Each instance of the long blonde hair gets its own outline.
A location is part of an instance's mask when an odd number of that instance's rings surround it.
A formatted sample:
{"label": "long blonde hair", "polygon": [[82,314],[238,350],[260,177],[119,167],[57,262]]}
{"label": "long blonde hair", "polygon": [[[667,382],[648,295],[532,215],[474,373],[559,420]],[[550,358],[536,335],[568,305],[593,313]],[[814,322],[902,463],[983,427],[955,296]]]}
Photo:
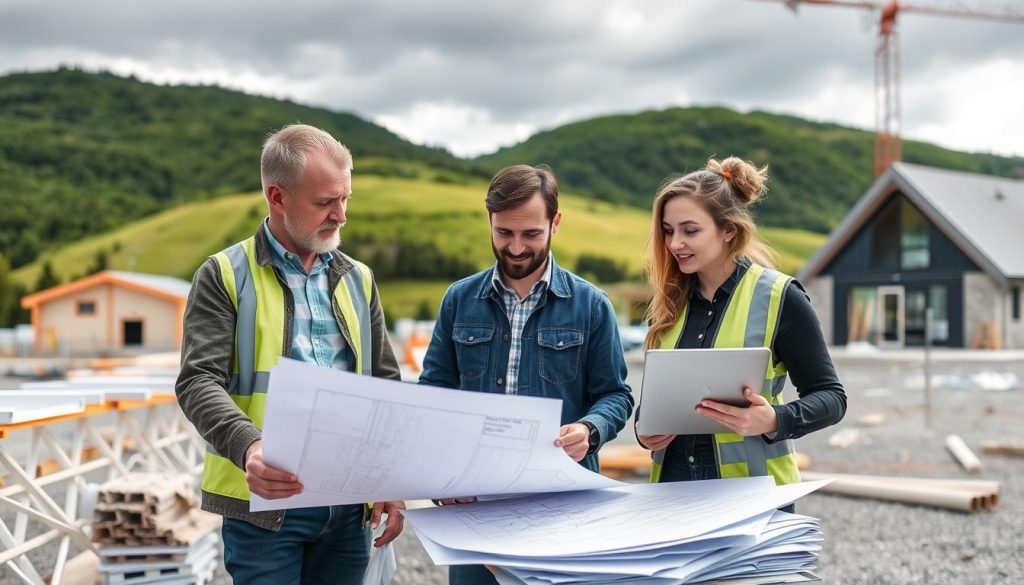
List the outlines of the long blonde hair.
{"label": "long blonde hair", "polygon": [[649,326],[645,344],[647,348],[659,347],[662,335],[675,324],[686,304],[695,276],[682,273],[665,243],[662,224],[666,202],[678,197],[691,197],[707,211],[721,230],[732,226],[736,232],[729,242],[729,252],[734,260],[746,257],[759,264],[774,268],[777,264],[777,253],[760,237],[748,207],[763,198],[766,192],[767,166],[756,168],[753,164],[736,157],[729,157],[722,161],[710,158],[705,168],[667,182],[660,188],[653,203],[651,228],[646,253],[646,271],[654,295],[644,317]]}

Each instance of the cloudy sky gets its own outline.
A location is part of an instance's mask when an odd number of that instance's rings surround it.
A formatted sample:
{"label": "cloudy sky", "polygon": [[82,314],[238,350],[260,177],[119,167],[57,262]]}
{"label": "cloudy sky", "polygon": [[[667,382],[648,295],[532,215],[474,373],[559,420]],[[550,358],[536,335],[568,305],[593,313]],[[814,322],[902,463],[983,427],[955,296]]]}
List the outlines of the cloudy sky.
{"label": "cloudy sky", "polygon": [[[460,156],[481,154],[567,122],[598,115],[677,106],[720,104],[742,110],[761,109],[869,128],[874,125],[873,54],[877,26],[871,13],[856,9],[804,5],[795,16],[781,2],[743,0],[290,0],[262,10],[252,1],[178,0],[163,3],[98,0],[0,0],[0,72],[50,69],[62,64],[102,68],[160,83],[205,82],[360,114],[416,142],[445,146]],[[899,20],[904,135],[958,149],[1024,155],[1024,22],[1014,24],[905,14]],[[991,0],[915,0],[917,5],[944,7],[962,6],[1024,17],[1024,2]]]}

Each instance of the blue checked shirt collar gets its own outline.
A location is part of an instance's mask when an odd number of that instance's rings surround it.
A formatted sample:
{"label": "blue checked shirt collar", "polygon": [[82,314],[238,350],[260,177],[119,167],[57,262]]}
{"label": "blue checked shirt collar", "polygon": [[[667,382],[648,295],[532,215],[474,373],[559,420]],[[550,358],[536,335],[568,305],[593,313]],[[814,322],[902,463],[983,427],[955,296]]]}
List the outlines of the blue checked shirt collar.
{"label": "blue checked shirt collar", "polygon": [[525,298],[521,299],[515,291],[505,285],[501,278],[497,262],[492,271],[492,285],[504,303],[506,314],[510,324],[511,338],[509,356],[505,379],[506,394],[516,394],[518,390],[518,376],[520,363],[522,355],[522,334],[528,319],[549,287],[552,275],[553,257],[549,252],[546,270]]}
{"label": "blue checked shirt collar", "polygon": [[270,231],[268,224],[264,222],[264,230],[270,249],[270,261],[279,271],[291,293],[293,322],[293,332],[291,358],[323,367],[350,371],[350,365],[353,361],[350,349],[345,341],[333,312],[329,273],[333,256],[329,253],[318,254],[308,273],[304,269],[298,257],[285,249]]}
{"label": "blue checked shirt collar", "polygon": [[[306,273],[297,255],[290,252],[277,240],[270,229],[268,220],[264,220],[263,226],[264,232],[270,245],[272,260],[275,265],[283,271],[297,271],[306,275]],[[328,251],[317,255],[311,268],[309,274],[313,274],[318,272],[327,268],[332,259],[332,255]]]}

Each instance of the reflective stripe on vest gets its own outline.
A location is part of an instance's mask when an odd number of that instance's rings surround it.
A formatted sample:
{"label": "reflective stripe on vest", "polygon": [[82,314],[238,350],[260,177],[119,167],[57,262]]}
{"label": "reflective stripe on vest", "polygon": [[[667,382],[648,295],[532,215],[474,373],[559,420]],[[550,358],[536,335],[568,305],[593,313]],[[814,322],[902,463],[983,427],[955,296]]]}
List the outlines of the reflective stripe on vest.
{"label": "reflective stripe on vest", "polygon": [[[249,416],[255,426],[262,428],[270,370],[286,352],[285,335],[291,340],[292,331],[285,332],[286,297],[282,286],[272,266],[261,267],[256,264],[255,236],[215,254],[225,289],[236,310],[235,342],[228,393],[237,406]],[[333,294],[335,308],[341,313],[344,323],[339,323],[343,331],[349,332],[350,347],[355,357],[357,374],[371,375],[372,360],[366,353],[371,349],[370,300],[372,296],[372,277],[367,267],[345,256],[354,265],[342,278]],[[249,493],[244,473],[229,459],[220,455],[208,444],[204,460],[203,491],[249,501]]]}
{"label": "reflective stripe on vest", "polygon": [[[761,347],[772,348],[778,323],[783,296],[791,277],[753,263],[738,283],[730,298],[712,346],[716,348]],[[791,439],[768,443],[759,436],[745,437],[732,433],[719,433],[714,435],[719,475],[724,478],[772,475],[779,485],[798,482],[800,478],[795,459],[795,444]],[[783,404],[782,394],[787,372],[784,363],[774,364],[770,359],[761,393],[772,405]],[[675,325],[662,336],[660,345],[662,349],[673,349],[684,328],[687,315],[687,306],[683,310]],[[665,450],[655,452],[650,481],[659,482]]]}

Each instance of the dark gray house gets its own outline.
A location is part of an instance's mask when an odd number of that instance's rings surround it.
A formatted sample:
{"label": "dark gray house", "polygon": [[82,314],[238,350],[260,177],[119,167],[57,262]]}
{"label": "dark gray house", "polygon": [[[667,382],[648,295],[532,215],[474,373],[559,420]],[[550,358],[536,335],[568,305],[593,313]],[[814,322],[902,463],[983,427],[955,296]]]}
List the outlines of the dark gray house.
{"label": "dark gray house", "polygon": [[1024,349],[1024,324],[1022,320],[1024,277],[1024,181],[946,170],[898,162],[875,182],[798,275],[810,294],[828,341],[837,346],[863,340],[882,347],[921,346],[924,342],[926,308],[933,309],[933,344],[952,347],[996,346]]}

